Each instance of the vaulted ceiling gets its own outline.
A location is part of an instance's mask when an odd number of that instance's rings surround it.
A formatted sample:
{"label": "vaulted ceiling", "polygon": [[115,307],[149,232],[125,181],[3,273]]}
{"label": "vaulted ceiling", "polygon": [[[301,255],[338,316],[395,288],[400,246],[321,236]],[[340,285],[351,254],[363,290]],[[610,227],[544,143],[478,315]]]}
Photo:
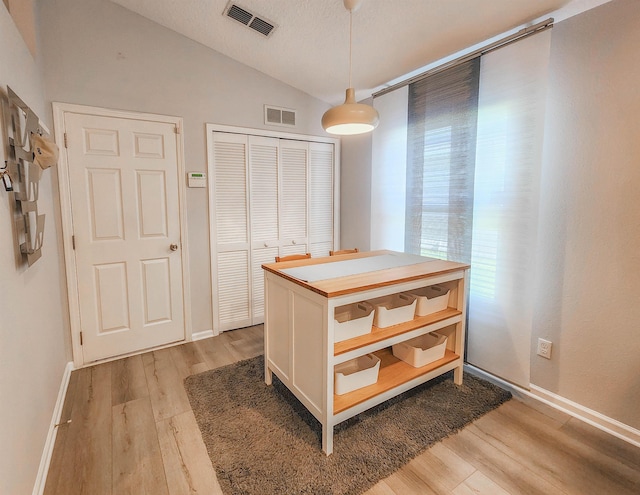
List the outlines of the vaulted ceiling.
{"label": "vaulted ceiling", "polygon": [[[268,37],[225,15],[230,0],[111,0],[124,7],[285,83],[331,104],[343,101],[349,74],[349,14],[340,0],[232,0],[241,8],[273,24],[275,28]],[[391,81],[465,48],[541,18],[568,4],[570,0],[364,0],[358,10],[353,13],[353,86],[357,89],[357,99],[364,98]]]}

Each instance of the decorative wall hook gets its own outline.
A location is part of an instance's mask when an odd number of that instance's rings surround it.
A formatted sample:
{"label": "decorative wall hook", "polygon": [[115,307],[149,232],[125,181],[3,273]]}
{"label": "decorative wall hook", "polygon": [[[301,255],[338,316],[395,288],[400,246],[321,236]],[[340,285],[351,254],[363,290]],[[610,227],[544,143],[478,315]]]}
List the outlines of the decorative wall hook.
{"label": "decorative wall hook", "polygon": [[13,187],[12,183],[11,178],[7,170],[8,165],[6,160],[5,163],[4,167],[0,168],[0,177],[2,180],[5,190],[5,191],[9,192],[13,191]]}
{"label": "decorative wall hook", "polygon": [[39,182],[43,170],[57,163],[58,155],[58,148],[48,137],[48,132],[40,125],[38,116],[15,94],[11,88],[7,86],[8,105],[3,106],[5,110],[5,138],[7,159],[4,166],[0,171],[5,190],[11,192],[16,204],[15,212],[16,250],[26,257],[27,264],[31,265],[40,258],[44,235],[45,215],[38,213]]}

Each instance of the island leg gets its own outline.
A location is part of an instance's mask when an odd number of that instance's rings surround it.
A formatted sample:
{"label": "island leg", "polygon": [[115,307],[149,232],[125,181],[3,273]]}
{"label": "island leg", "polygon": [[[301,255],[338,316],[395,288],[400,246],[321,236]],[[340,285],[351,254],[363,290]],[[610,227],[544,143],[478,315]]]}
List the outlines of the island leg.
{"label": "island leg", "polygon": [[272,385],[273,373],[268,366],[268,364],[265,360],[265,382],[268,386]]}
{"label": "island leg", "polygon": [[333,426],[328,426],[327,422],[323,422],[322,429],[322,449],[327,456],[333,453]]}
{"label": "island leg", "polygon": [[463,366],[460,366],[454,369],[454,383],[457,385],[462,385],[463,381]]}

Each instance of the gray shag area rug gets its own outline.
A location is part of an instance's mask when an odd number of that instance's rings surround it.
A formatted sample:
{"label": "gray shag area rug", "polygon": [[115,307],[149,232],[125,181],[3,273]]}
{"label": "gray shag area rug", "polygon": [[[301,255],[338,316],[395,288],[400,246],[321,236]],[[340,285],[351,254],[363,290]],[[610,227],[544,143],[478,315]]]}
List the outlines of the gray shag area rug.
{"label": "gray shag area rug", "polygon": [[254,358],[185,378],[185,385],[194,413],[222,489],[228,495],[265,495],[310,494],[317,495],[360,494],[404,465],[426,449],[509,399],[511,393],[466,373],[462,386],[455,386],[450,372],[337,425],[334,430],[334,453],[327,457],[321,450],[321,425],[274,375],[273,386],[264,384],[264,366],[263,355]]}

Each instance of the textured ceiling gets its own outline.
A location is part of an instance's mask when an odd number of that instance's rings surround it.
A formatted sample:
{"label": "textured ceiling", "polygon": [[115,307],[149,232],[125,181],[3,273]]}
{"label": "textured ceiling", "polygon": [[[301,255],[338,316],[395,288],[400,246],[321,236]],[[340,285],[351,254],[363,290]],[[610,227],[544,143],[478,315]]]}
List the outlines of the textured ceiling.
{"label": "textured ceiling", "polygon": [[[342,103],[348,82],[349,14],[340,0],[236,0],[236,4],[276,24],[276,28],[268,39],[222,14],[229,0],[111,0],[116,3],[236,60],[331,104]],[[389,82],[441,58],[544,16],[567,4],[570,0],[364,0],[359,9],[353,13],[353,85],[357,91],[357,98],[362,99]]]}

